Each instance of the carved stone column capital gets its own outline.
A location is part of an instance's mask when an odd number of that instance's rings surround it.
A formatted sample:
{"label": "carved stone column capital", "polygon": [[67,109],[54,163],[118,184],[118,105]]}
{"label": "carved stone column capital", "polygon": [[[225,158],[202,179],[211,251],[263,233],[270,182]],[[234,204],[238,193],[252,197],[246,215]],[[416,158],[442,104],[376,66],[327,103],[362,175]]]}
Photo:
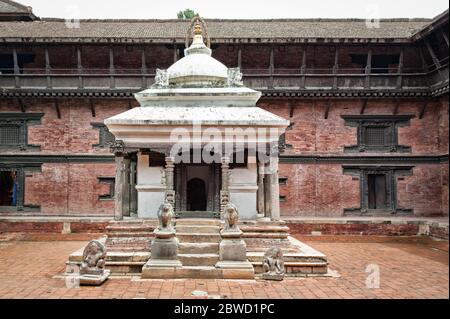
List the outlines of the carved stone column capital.
{"label": "carved stone column capital", "polygon": [[123,156],[125,152],[125,146],[123,141],[121,140],[117,140],[110,144],[110,152],[117,156]]}

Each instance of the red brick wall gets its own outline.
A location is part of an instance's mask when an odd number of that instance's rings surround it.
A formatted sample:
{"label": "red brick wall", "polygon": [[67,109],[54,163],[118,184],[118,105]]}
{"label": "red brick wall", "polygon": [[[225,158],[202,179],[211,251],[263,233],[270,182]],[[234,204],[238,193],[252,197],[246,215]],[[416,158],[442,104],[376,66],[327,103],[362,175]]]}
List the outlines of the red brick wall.
{"label": "red brick wall", "polygon": [[42,168],[42,172],[33,172],[30,176],[26,177],[25,192],[25,204],[39,205],[41,208],[41,213],[49,215],[113,215],[114,209],[114,200],[99,200],[99,195],[104,195],[109,193],[109,185],[99,183],[98,177],[111,177],[115,176],[115,164],[58,164],[43,164]]}
{"label": "red brick wall", "polygon": [[280,186],[280,196],[286,196],[286,202],[280,203],[282,216],[343,216],[343,208],[358,208],[360,205],[359,180],[353,180],[352,176],[344,175],[342,165],[337,164],[327,165],[303,164],[280,164],[279,177],[288,177],[287,186]]}
{"label": "red brick wall", "polygon": [[[91,146],[99,143],[99,130],[93,127],[91,123],[100,122],[107,118],[128,110],[128,101],[102,100],[95,100],[94,102],[96,113],[95,117],[92,116],[90,104],[87,100],[78,99],[76,100],[60,100],[59,105],[61,112],[61,119],[58,119],[54,102],[41,100],[25,99],[24,103],[27,112],[34,113],[40,112],[45,113],[41,121],[41,125],[33,125],[29,126],[29,144],[41,145],[41,153],[52,154],[80,153],[99,154],[109,154],[109,148],[98,149]],[[0,112],[20,112],[20,107],[15,103],[9,100],[0,100]]]}
{"label": "red brick wall", "polygon": [[[44,163],[42,167],[42,172],[27,173],[25,181],[25,205],[41,205],[41,213],[51,215],[113,215],[114,201],[100,201],[98,197],[109,193],[109,185],[99,183],[98,177],[115,177],[115,163]],[[29,143],[42,146],[40,152],[32,151],[33,154],[69,155],[74,154],[97,154],[110,155],[109,148],[94,148],[93,145],[99,143],[99,130],[91,126],[91,122],[102,122],[106,118],[120,113],[128,109],[128,101],[101,100],[95,101],[96,117],[92,117],[89,101],[81,100],[60,100],[61,120],[57,117],[55,106],[52,101],[25,99],[26,112],[41,112],[45,113],[40,125],[29,126]],[[20,112],[20,107],[8,100],[0,100],[0,112]],[[29,152],[10,151],[9,153],[20,154]]]}
{"label": "red brick wall", "polygon": [[[356,127],[345,126],[341,115],[359,115],[363,102],[362,100],[332,100],[327,120],[325,119],[326,101],[322,100],[311,101],[305,100],[278,100],[262,99],[257,105],[287,119],[294,123],[292,129],[286,132],[286,143],[293,146],[292,150],[287,149],[287,154],[317,154],[342,155],[344,147],[357,144]],[[428,107],[423,119],[417,118],[424,102],[400,102],[398,114],[412,114],[417,116],[410,121],[410,126],[400,127],[398,131],[399,144],[412,147],[412,154],[423,155],[437,154],[443,151],[448,143],[443,136],[448,128],[448,122],[444,123],[443,115],[438,111],[441,106],[440,102],[429,102]],[[367,103],[365,114],[379,115],[383,114],[392,115],[397,102],[393,100],[372,100]],[[293,117],[289,117],[290,107],[293,107]],[[374,152],[369,155],[376,155]]]}
{"label": "red brick wall", "polygon": [[[382,155],[390,156],[402,154],[382,153],[358,153],[354,154],[344,153],[344,147],[357,144],[356,128],[345,126],[341,114],[359,114],[363,101],[359,100],[338,100],[332,101],[328,119],[324,118],[326,101],[276,100],[262,99],[259,106],[287,119],[294,123],[292,129],[286,132],[286,143],[293,146],[287,149],[285,154],[298,155],[330,155],[353,156]],[[280,196],[286,196],[286,201],[281,203],[282,216],[302,216],[306,215],[325,216],[342,216],[345,208],[360,208],[359,180],[343,174],[342,164],[283,164],[280,168],[280,177],[288,177],[288,186],[280,186]],[[398,208],[413,209],[416,216],[448,215],[448,164],[414,164],[413,175],[400,178],[397,184]],[[448,154],[448,120],[445,116],[448,108],[446,102],[429,102],[423,118],[418,118],[423,102],[415,102],[401,101],[398,111],[399,114],[415,114],[416,118],[412,119],[409,126],[399,128],[399,144],[411,147],[413,155],[433,155]],[[372,100],[367,104],[365,114],[393,114],[397,102],[392,100]],[[293,116],[289,118],[291,107],[293,107]]]}

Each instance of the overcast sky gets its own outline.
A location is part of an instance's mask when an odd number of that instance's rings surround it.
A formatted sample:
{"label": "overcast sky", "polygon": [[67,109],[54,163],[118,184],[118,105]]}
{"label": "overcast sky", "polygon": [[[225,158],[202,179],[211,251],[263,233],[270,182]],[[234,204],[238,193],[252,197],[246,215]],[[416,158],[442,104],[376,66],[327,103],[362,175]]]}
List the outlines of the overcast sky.
{"label": "overcast sky", "polygon": [[429,18],[434,17],[448,8],[448,0],[124,0],[15,0],[26,5],[32,6],[35,14],[41,17],[76,18],[118,18],[141,19],[157,18],[161,19],[176,18],[177,11],[187,8],[193,9],[205,18],[351,18],[382,18],[403,17],[407,18],[420,17]]}

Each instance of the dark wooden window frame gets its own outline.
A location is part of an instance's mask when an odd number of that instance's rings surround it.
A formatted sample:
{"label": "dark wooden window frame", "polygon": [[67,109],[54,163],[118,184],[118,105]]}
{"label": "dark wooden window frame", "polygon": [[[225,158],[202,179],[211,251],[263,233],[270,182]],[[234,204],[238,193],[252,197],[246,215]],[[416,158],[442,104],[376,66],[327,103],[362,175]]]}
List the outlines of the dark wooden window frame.
{"label": "dark wooden window frame", "polygon": [[279,185],[286,186],[288,185],[288,178],[286,177],[279,177]]}
{"label": "dark wooden window frame", "polygon": [[41,119],[45,113],[0,113],[0,127],[18,127],[18,143],[14,144],[0,144],[0,150],[18,150],[23,151],[30,150],[39,151],[41,146],[28,144],[28,126],[41,124]]}
{"label": "dark wooden window frame", "polygon": [[[344,152],[352,153],[357,152],[388,152],[392,153],[396,152],[405,153],[411,152],[411,146],[398,145],[398,127],[409,126],[410,124],[410,120],[416,116],[409,114],[407,115],[344,115],[340,116],[345,120],[345,125],[348,126],[357,127],[357,145],[347,146],[344,147]],[[372,145],[367,143],[366,139],[367,129],[369,128],[383,128],[385,136],[384,137],[385,145]]]}
{"label": "dark wooden window frame", "polygon": [[36,205],[27,205],[24,203],[25,195],[25,177],[29,174],[33,172],[41,172],[41,164],[31,165],[33,164],[5,164],[0,163],[0,171],[4,171],[9,172],[13,171],[17,172],[17,202],[16,206],[0,206],[0,213],[19,212],[40,212],[40,206]]}
{"label": "dark wooden window frame", "polygon": [[109,185],[109,193],[105,194],[99,195],[99,200],[102,201],[114,200],[115,196],[115,177],[104,177],[100,176],[102,177],[98,177],[98,182],[101,184],[105,184]]}
{"label": "dark wooden window frame", "polygon": [[[414,210],[406,208],[399,208],[397,204],[397,179],[402,176],[411,176],[414,166],[366,166],[343,166],[343,174],[358,177],[360,181],[360,207],[356,208],[347,208],[343,210],[346,215],[356,214],[361,215],[397,214],[411,214]],[[369,194],[368,183],[368,175],[372,174],[377,174],[386,175],[386,209],[369,209],[369,202],[368,198]]]}
{"label": "dark wooden window frame", "polygon": [[112,137],[113,136],[112,133],[110,133],[107,127],[104,123],[98,123],[94,122],[96,123],[91,123],[91,124],[94,128],[99,130],[99,141],[97,144],[91,145],[95,148],[106,148],[110,146],[110,144],[114,141],[109,141],[108,143],[108,135],[109,133]]}

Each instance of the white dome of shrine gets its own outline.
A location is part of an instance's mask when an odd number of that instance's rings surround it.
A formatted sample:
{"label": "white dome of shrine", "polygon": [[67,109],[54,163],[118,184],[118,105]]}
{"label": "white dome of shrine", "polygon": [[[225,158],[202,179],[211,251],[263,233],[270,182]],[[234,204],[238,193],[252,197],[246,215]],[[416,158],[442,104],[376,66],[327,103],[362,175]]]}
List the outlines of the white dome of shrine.
{"label": "white dome of shrine", "polygon": [[228,73],[228,68],[223,64],[211,56],[212,51],[207,47],[203,41],[202,31],[199,25],[197,23],[194,33],[193,41],[189,48],[185,49],[185,56],[167,69],[169,81],[170,85],[185,87],[214,86],[223,86],[227,83]]}

